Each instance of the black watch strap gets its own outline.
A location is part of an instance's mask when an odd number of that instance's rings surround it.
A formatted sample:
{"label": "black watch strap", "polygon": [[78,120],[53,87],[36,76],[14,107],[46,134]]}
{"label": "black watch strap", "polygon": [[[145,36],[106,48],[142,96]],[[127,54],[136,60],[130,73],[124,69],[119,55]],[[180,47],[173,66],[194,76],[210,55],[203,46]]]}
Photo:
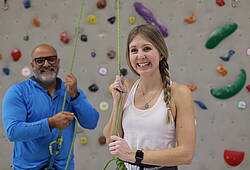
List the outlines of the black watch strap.
{"label": "black watch strap", "polygon": [[135,161],[136,159],[135,163],[136,165],[140,165],[143,159],[144,155],[143,151],[141,150],[137,150],[135,156]]}

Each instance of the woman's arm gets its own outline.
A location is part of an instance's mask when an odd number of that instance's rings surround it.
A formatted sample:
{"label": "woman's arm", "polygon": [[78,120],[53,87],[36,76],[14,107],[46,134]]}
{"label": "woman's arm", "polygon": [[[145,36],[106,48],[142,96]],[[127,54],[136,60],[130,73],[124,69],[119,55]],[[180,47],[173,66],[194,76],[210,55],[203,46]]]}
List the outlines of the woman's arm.
{"label": "woman's arm", "polygon": [[[134,82],[133,80],[126,80],[122,81],[121,79],[117,78],[116,77],[116,81],[112,84],[111,84],[109,88],[112,94],[113,98],[113,108],[108,122],[105,126],[103,130],[103,133],[106,138],[108,144],[109,143],[111,142],[110,137],[110,136],[115,135],[115,130],[116,122],[118,114],[118,110],[120,99],[120,92],[119,92],[115,89],[119,89],[120,91],[124,91],[125,89],[125,93],[121,94],[123,95],[122,102],[123,105],[122,106],[120,115],[120,119],[118,123],[118,136],[123,137],[122,123],[123,107],[126,101],[127,96]],[[121,86],[123,87],[120,87]]]}

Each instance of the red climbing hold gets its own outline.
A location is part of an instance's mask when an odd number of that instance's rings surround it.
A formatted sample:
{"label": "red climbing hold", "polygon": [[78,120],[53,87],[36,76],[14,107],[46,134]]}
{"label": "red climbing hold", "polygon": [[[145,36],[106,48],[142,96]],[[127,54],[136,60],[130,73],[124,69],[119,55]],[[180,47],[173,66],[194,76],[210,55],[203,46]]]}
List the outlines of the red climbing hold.
{"label": "red climbing hold", "polygon": [[20,50],[16,48],[12,50],[11,53],[12,58],[14,61],[18,61],[22,55]]}
{"label": "red climbing hold", "polygon": [[249,93],[250,91],[250,84],[246,86],[246,88],[248,91]]}
{"label": "red climbing hold", "polygon": [[229,150],[224,150],[224,159],[229,165],[233,166],[237,166],[243,161],[244,157],[244,154],[246,153],[242,152]]}
{"label": "red climbing hold", "polygon": [[66,44],[70,43],[69,42],[69,37],[67,33],[68,32],[63,32],[60,34],[60,38],[61,42],[62,42]]}
{"label": "red climbing hold", "polygon": [[216,0],[216,4],[219,6],[224,6],[225,4],[224,0]]}

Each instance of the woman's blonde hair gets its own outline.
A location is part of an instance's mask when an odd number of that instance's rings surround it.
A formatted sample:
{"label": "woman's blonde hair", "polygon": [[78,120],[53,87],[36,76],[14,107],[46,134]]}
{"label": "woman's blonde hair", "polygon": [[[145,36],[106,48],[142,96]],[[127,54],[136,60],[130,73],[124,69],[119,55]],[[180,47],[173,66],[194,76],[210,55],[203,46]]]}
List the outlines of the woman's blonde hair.
{"label": "woman's blonde hair", "polygon": [[143,24],[145,25],[140,25],[133,28],[130,32],[127,41],[126,59],[128,64],[130,68],[135,74],[139,76],[139,75],[133,68],[130,62],[129,51],[129,46],[132,41],[136,35],[137,36],[139,34],[143,36],[145,38],[158,50],[159,54],[164,57],[160,60],[159,66],[159,70],[161,75],[163,85],[164,93],[164,100],[166,104],[167,108],[170,111],[167,118],[167,123],[171,122],[173,118],[173,116],[171,119],[172,114],[170,106],[171,94],[171,89],[170,85],[171,81],[170,80],[169,67],[167,62],[168,56],[168,49],[163,37],[161,33],[158,29],[153,26],[148,24]]}

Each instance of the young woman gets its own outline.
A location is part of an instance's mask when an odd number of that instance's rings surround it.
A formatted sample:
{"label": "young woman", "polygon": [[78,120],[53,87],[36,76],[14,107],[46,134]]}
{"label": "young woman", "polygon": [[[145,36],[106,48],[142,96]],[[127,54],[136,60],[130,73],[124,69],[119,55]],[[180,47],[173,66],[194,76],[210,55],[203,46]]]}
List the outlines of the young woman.
{"label": "young woman", "polygon": [[[141,25],[132,29],[128,37],[126,56],[127,62],[132,71],[140,77],[137,81],[127,80],[120,76],[116,76],[116,81],[109,86],[113,97],[113,109],[110,118],[103,131],[109,145],[110,154],[126,162],[125,164],[128,170],[140,170],[138,169],[151,170],[177,170],[177,165],[190,164],[194,155],[195,149],[195,119],[193,102],[191,92],[188,87],[171,81],[169,73],[169,69],[167,61],[168,57],[168,51],[163,37],[159,31],[154,27],[150,25]],[[119,101],[121,93],[123,96],[123,108],[119,122],[119,136],[114,136],[115,124],[117,116]]]}

